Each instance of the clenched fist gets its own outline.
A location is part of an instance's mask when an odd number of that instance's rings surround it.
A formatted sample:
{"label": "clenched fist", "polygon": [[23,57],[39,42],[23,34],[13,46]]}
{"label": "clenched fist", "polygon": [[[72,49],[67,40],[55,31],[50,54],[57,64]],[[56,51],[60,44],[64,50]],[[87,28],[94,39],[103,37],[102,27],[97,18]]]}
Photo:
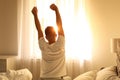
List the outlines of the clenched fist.
{"label": "clenched fist", "polygon": [[38,12],[37,7],[33,7],[32,12],[34,15],[37,15]]}
{"label": "clenched fist", "polygon": [[50,7],[52,10],[57,10],[58,9],[56,5],[55,4],[51,4]]}

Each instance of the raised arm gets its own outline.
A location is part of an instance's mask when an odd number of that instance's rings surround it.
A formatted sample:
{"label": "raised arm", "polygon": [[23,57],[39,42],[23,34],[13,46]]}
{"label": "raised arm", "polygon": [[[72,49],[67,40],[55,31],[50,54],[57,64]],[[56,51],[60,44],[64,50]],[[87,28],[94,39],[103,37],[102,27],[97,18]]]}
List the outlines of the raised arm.
{"label": "raised arm", "polygon": [[50,8],[55,11],[56,15],[56,23],[58,27],[58,35],[63,35],[64,37],[64,31],[62,25],[62,20],[60,15],[59,10],[55,4],[51,4]]}
{"label": "raised arm", "polygon": [[41,25],[38,18],[38,12],[37,7],[34,7],[32,10],[32,11],[34,18],[35,23],[37,31],[38,31],[38,39],[41,37],[43,37],[43,33],[41,27]]}

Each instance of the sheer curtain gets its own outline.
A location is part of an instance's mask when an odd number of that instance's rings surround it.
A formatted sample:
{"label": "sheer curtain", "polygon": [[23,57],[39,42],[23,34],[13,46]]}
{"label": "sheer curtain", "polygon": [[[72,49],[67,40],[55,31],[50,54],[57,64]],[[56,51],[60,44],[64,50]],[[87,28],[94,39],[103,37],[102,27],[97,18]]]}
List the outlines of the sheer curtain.
{"label": "sheer curtain", "polygon": [[35,30],[34,27],[35,27],[34,25],[34,21],[33,16],[31,12],[31,11],[35,4],[35,0],[17,0],[17,6],[18,4],[17,9],[18,7],[17,14],[18,12],[17,16],[18,14],[17,20],[18,18],[18,50],[17,65],[17,69],[26,68],[27,68],[32,72],[33,76],[34,79],[32,80],[38,80],[38,79],[40,72],[40,60],[36,59],[33,58],[33,53],[34,55],[33,50],[34,30]]}
{"label": "sheer curtain", "polygon": [[87,21],[85,14],[85,2],[83,2],[87,0],[46,0],[45,0],[18,0],[18,49],[19,47],[18,51],[19,55],[18,54],[17,67],[18,69],[23,68],[27,68],[32,72],[34,80],[38,80],[40,73],[40,65],[41,53],[39,49],[38,44],[37,32],[35,27],[33,15],[32,15],[31,11],[34,5],[38,7],[39,19],[40,19],[43,31],[47,25],[51,25],[56,27],[55,19],[55,15],[53,11],[49,9],[49,7],[51,3],[55,3],[58,7],[59,8],[62,19],[64,31],[65,31],[66,44],[66,62],[68,75],[74,78],[80,74],[91,69],[92,68],[91,59],[92,40],[91,32],[90,31],[90,27]]}

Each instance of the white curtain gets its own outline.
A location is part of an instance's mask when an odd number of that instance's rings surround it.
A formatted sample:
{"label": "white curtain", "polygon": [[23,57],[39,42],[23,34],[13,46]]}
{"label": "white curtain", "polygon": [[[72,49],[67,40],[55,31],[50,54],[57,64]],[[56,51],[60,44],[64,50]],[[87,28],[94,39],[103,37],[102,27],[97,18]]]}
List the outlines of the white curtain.
{"label": "white curtain", "polygon": [[35,4],[35,0],[17,0],[18,9],[17,11],[18,15],[17,13],[18,17],[17,16],[18,21],[18,52],[17,65],[17,69],[26,68],[27,68],[33,73],[33,77],[34,79],[32,80],[38,80],[39,75],[40,71],[40,60],[36,59],[34,59],[32,58],[33,52],[34,32],[34,21],[33,16],[31,12],[31,11]]}
{"label": "white curtain", "polygon": [[85,2],[82,2],[86,0],[18,0],[18,54],[19,52],[17,63],[17,69],[23,68],[27,68],[32,72],[34,80],[38,80],[40,73],[40,63],[41,53],[39,49],[38,44],[37,32],[35,27],[33,15],[32,15],[31,11],[34,5],[38,7],[39,18],[41,22],[43,27],[42,26],[43,32],[47,25],[51,25],[56,26],[55,23],[55,15],[53,11],[49,9],[49,7],[51,3],[55,3],[58,7],[59,8],[62,19],[64,31],[65,31],[66,44],[66,62],[68,75],[74,78],[80,74],[91,69],[92,68],[91,59],[91,53],[92,45],[91,47],[92,42],[91,38],[90,27],[86,19],[85,12]]}

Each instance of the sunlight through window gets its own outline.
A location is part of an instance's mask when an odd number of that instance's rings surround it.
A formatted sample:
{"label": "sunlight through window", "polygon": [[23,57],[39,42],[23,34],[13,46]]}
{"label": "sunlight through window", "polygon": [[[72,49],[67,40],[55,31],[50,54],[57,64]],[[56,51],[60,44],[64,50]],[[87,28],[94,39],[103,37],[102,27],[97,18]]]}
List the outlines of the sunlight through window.
{"label": "sunlight through window", "polygon": [[[86,16],[84,7],[84,3],[83,0],[77,0],[81,3],[80,4],[77,8],[77,9],[74,8],[75,4],[76,4],[74,0],[67,0],[62,2],[62,0],[56,1],[58,0],[37,0],[37,5],[39,12],[39,19],[40,19],[43,31],[44,31],[45,27],[49,25],[56,26],[56,17],[54,11],[50,10],[49,6],[50,6],[51,3],[56,3],[54,4],[58,5],[62,19],[64,31],[65,31],[66,45],[66,57],[70,57],[71,58],[76,59],[76,58],[81,60],[85,59],[90,60],[91,58],[92,42],[92,38],[89,24],[88,24]],[[38,55],[40,55],[40,52],[38,52]],[[58,29],[55,27],[56,31]],[[76,10],[78,11],[75,11]]]}
{"label": "sunlight through window", "polygon": [[90,27],[87,21],[86,15],[84,7],[84,3],[85,4],[83,0],[81,0],[80,3],[80,7],[78,11],[78,14],[75,20],[75,22],[78,22],[76,23],[77,25],[76,24],[77,27],[75,31],[76,32],[78,32],[73,35],[76,35],[75,38],[78,39],[75,44],[75,46],[77,46],[78,47],[75,53],[77,53],[76,56],[76,57],[79,56],[78,58],[81,59],[86,59],[90,60],[91,58],[91,54],[92,50],[91,52],[92,48],[92,39],[91,34]]}

